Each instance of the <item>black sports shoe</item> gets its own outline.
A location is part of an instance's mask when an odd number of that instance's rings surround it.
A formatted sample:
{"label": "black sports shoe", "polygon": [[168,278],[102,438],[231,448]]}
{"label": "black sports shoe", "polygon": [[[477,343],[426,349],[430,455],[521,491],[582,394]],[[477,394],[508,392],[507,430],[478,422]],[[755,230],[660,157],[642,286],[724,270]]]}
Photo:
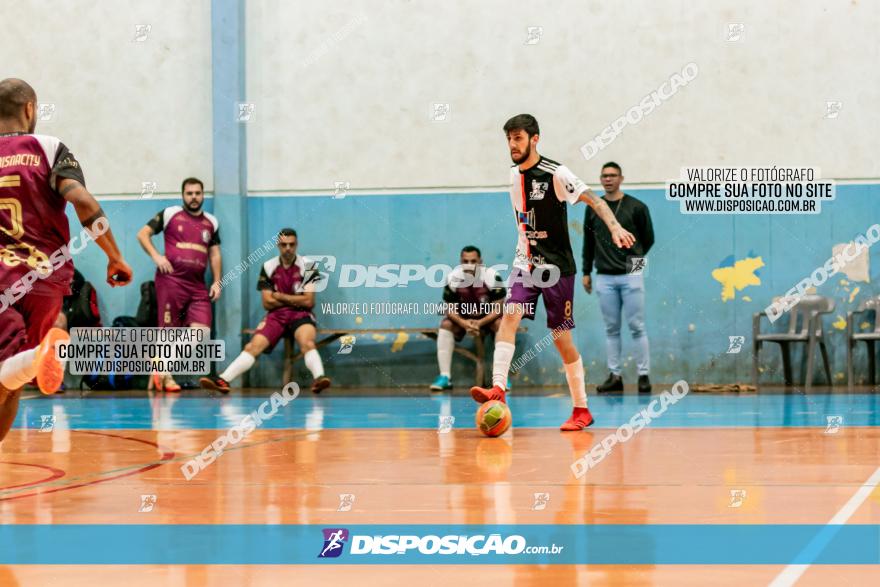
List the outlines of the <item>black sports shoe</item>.
{"label": "black sports shoe", "polygon": [[604,392],[623,392],[624,386],[621,376],[610,373],[605,382],[597,386],[597,392],[603,393]]}
{"label": "black sports shoe", "polygon": [[650,393],[652,389],[652,386],[648,375],[640,375],[638,378],[638,393]]}

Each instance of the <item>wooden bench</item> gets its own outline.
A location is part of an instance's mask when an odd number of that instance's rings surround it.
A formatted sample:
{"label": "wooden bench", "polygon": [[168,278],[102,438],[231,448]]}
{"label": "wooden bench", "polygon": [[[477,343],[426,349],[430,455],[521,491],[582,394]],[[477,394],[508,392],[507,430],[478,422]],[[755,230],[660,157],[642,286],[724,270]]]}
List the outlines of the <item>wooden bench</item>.
{"label": "wooden bench", "polygon": [[[420,334],[430,339],[437,340],[437,326],[424,328],[394,328],[390,329],[374,328],[322,329],[317,330],[318,338],[315,343],[316,348],[322,348],[347,335],[359,336],[365,334],[395,334],[399,333]],[[474,338],[475,352],[463,347],[458,341],[453,351],[475,363],[475,384],[483,386],[485,378],[485,346],[484,339],[486,335],[479,335],[467,334],[463,341],[470,337]],[[305,353],[301,352],[294,354],[295,343],[292,335],[284,335],[284,361],[283,382],[292,381],[292,373],[293,365],[303,357]],[[249,337],[254,333],[256,329],[244,329],[241,335]],[[520,333],[527,332],[527,328],[520,326],[516,332]]]}

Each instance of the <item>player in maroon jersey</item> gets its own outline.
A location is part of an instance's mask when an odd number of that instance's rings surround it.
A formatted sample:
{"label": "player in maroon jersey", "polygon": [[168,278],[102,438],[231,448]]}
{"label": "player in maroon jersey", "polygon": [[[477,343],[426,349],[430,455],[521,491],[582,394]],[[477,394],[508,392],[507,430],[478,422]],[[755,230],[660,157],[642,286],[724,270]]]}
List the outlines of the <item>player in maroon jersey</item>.
{"label": "player in maroon jersey", "polygon": [[32,87],[20,79],[5,79],[0,82],[0,441],[5,437],[16,416],[21,388],[35,377],[42,393],[51,394],[58,390],[63,380],[64,366],[55,354],[55,342],[70,340],[66,331],[52,327],[61,309],[63,297],[69,293],[73,270],[71,255],[84,246],[71,240],[65,208],[68,201],[72,204],[79,219],[108,257],[107,282],[114,287],[130,284],[133,272],[123,259],[109,228],[109,222],[99,204],[87,190],[81,166],[64,144],[56,137],[34,134],[37,116],[37,97]]}
{"label": "player in maroon jersey", "polygon": [[452,357],[456,341],[461,341],[466,333],[477,335],[487,335],[496,333],[500,324],[501,306],[507,290],[503,281],[492,269],[483,265],[480,250],[474,246],[465,246],[460,253],[460,264],[450,275],[443,293],[444,304],[448,304],[448,309],[438,331],[437,342],[437,351],[439,374],[429,388],[433,391],[447,391],[452,389],[451,371]]}
{"label": "player in maroon jersey", "polygon": [[[219,299],[222,262],[220,247],[219,224],[215,216],[202,210],[204,199],[203,183],[198,179],[191,177],[182,181],[182,205],[170,206],[156,214],[137,234],[138,241],[157,266],[155,280],[159,327],[187,327],[204,329],[208,339],[212,317],[211,302]],[[153,380],[155,389],[178,393],[181,389],[169,373],[154,373]],[[164,233],[164,256],[151,243],[152,236],[160,232]],[[205,271],[210,262],[213,281],[209,289],[205,287]]]}
{"label": "player in maroon jersey", "polygon": [[315,303],[315,288],[317,273],[311,260],[297,254],[297,233],[291,228],[283,228],[279,234],[278,247],[280,255],[264,262],[256,288],[261,292],[263,306],[267,311],[267,316],[259,324],[253,337],[239,356],[216,378],[207,377],[200,379],[200,385],[204,388],[228,393],[230,382],[251,368],[260,354],[267,350],[271,351],[286,332],[292,333],[304,356],[304,362],[314,378],[311,390],[317,394],[331,385],[331,380],[325,375],[321,358],[315,346],[316,322],[312,309]]}

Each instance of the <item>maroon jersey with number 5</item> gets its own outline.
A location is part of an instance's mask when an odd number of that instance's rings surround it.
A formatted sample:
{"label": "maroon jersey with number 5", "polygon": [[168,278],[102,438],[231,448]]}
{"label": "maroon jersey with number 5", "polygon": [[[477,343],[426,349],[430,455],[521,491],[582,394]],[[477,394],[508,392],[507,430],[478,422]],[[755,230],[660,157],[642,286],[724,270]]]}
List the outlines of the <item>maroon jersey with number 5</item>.
{"label": "maroon jersey with number 5", "polygon": [[0,290],[5,291],[33,270],[41,277],[32,283],[30,290],[37,294],[50,295],[69,295],[74,266],[64,253],[70,240],[69,223],[65,212],[66,202],[57,192],[58,181],[62,178],[73,179],[85,185],[81,167],[67,147],[57,137],[20,133],[0,134]]}

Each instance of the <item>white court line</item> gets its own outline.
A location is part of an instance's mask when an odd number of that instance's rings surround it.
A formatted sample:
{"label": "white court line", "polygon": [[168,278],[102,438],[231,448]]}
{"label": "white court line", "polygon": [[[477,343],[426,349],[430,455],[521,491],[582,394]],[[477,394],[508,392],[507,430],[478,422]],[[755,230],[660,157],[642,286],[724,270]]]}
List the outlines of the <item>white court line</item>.
{"label": "white court line", "polygon": [[[855,512],[870,495],[880,482],[880,466],[874,472],[847,502],[832,518],[826,525],[844,525]],[[770,583],[770,587],[787,587],[795,584],[805,571],[809,568],[810,564],[790,564]],[[817,540],[821,533],[804,549],[809,549]]]}

